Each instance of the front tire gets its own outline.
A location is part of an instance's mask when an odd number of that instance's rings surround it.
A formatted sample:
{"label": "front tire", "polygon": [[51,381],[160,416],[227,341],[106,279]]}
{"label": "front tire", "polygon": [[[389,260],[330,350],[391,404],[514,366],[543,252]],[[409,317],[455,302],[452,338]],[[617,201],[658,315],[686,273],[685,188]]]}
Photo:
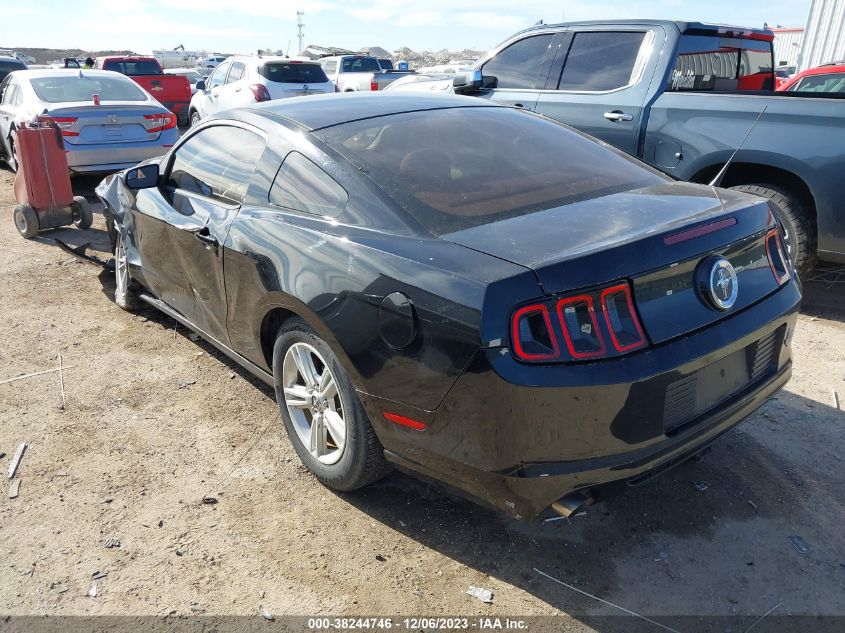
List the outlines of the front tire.
{"label": "front tire", "polygon": [[768,199],[773,213],[784,229],[784,242],[794,267],[799,277],[805,279],[813,270],[817,261],[817,236],[813,224],[799,198],[787,190],[767,183],[755,183],[730,187],[733,189]]}
{"label": "front tire", "polygon": [[304,464],[321,483],[336,490],[349,491],[361,488],[378,480],[389,471],[382,447],[344,369],[328,345],[301,319],[295,318],[286,322],[281,328],[273,349],[273,371],[275,391],[281,417],[293,447]]}
{"label": "front tire", "polygon": [[82,196],[74,196],[74,201],[72,207],[72,216],[74,225],[80,229],[86,229],[91,227],[93,222],[93,212],[87,200]]}
{"label": "front tire", "polygon": [[125,238],[122,234],[118,233],[115,245],[114,257],[115,275],[115,281],[114,302],[121,308],[126,311],[133,312],[138,311],[141,307],[141,302],[135,291],[134,284],[129,275],[128,258],[126,251]]}
{"label": "front tire", "polygon": [[37,235],[40,229],[38,217],[34,209],[29,204],[20,204],[14,207],[13,214],[14,223],[19,233],[26,239],[31,239]]}
{"label": "front tire", "polygon": [[195,110],[190,111],[189,123],[189,127],[193,127],[199,124],[201,120],[199,113]]}

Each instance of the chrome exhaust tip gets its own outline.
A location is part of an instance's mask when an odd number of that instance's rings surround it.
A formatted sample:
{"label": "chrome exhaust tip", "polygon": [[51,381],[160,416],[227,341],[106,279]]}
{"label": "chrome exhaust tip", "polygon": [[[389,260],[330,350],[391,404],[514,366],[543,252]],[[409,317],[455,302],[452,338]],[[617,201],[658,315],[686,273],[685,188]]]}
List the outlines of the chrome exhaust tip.
{"label": "chrome exhaust tip", "polygon": [[551,504],[551,509],[561,517],[568,518],[592,504],[593,498],[588,493],[576,492],[568,495]]}

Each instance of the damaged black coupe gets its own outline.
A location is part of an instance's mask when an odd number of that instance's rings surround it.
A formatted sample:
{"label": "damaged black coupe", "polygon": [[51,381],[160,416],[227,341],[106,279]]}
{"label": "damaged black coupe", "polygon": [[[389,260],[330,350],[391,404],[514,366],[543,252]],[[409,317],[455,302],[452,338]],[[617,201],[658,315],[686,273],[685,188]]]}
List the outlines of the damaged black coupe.
{"label": "damaged black coupe", "polygon": [[549,119],[475,99],[452,96],[381,94],[296,98],[223,113],[190,130],[167,155],[108,178],[97,188],[113,231],[117,305],[132,310],[146,302],[195,331],[275,389],[283,424],[302,462],[327,486],[353,491],[380,478],[392,463],[440,479],[512,516],[530,519],[550,509],[564,515],[626,486],[636,484],[695,454],[758,408],[790,379],[790,343],[800,297],[775,219],[764,200],[734,191],[676,182],[623,154]]}

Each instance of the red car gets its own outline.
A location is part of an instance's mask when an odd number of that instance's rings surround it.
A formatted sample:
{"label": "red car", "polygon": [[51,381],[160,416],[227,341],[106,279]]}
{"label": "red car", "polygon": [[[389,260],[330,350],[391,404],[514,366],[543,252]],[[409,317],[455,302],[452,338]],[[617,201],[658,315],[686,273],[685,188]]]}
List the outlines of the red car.
{"label": "red car", "polygon": [[179,126],[186,126],[188,122],[188,109],[192,95],[190,84],[185,76],[165,74],[158,61],[152,57],[140,57],[114,56],[112,57],[97,57],[95,64],[97,69],[116,71],[129,77],[143,88],[165,107],[176,115]]}
{"label": "red car", "polygon": [[815,92],[826,93],[845,93],[845,61],[825,64],[818,67],[801,72],[777,87],[777,91]]}

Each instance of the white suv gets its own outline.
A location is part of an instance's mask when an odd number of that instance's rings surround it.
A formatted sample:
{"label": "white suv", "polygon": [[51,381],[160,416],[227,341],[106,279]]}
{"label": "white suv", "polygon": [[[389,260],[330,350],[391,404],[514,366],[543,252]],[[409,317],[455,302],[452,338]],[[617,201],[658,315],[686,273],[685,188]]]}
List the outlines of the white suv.
{"label": "white suv", "polygon": [[319,64],[310,60],[263,56],[237,56],[228,58],[218,66],[206,80],[196,84],[196,92],[191,100],[189,111],[191,125],[216,112],[261,102],[290,97],[334,92],[335,88]]}

